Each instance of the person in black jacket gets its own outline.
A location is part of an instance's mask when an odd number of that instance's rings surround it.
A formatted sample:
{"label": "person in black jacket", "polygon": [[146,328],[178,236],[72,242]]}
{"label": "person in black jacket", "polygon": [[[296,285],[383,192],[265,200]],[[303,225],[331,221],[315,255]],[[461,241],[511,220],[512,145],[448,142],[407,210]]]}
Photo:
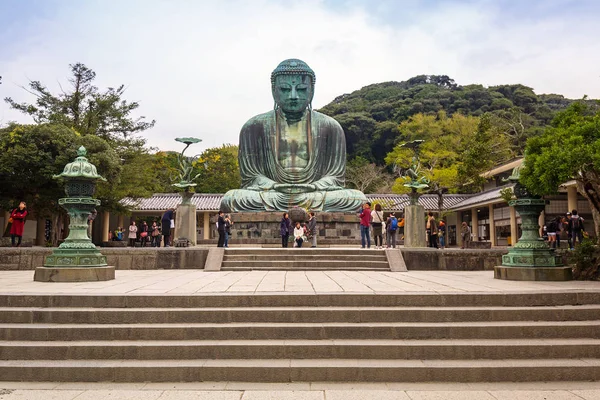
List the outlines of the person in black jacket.
{"label": "person in black jacket", "polygon": [[219,236],[218,243],[218,247],[224,247],[226,231],[226,222],[224,216],[224,212],[219,210],[217,226]]}
{"label": "person in black jacket", "polygon": [[164,243],[164,247],[170,247],[171,224],[174,217],[174,209],[170,207],[163,215],[161,219],[161,228],[163,236]]}

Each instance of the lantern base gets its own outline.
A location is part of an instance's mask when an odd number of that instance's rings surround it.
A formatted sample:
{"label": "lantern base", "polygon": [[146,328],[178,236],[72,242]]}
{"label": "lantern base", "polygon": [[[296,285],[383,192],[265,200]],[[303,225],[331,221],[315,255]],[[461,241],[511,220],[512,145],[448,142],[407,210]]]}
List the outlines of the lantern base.
{"label": "lantern base", "polygon": [[34,281],[43,282],[81,282],[102,281],[106,281],[115,279],[115,266],[105,266],[103,267],[37,267],[34,276]]}
{"label": "lantern base", "polygon": [[571,267],[566,266],[558,267],[520,267],[496,266],[494,269],[494,278],[496,279],[520,281],[568,281],[573,279],[572,271]]}

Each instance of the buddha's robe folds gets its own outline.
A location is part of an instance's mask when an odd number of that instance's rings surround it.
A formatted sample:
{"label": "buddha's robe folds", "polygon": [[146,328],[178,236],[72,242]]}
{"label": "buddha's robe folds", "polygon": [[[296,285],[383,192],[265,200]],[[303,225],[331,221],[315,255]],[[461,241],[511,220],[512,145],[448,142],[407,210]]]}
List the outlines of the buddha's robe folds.
{"label": "buddha's robe folds", "polygon": [[[286,211],[295,206],[316,211],[357,211],[366,200],[365,195],[361,191],[344,188],[346,153],[345,137],[341,126],[332,118],[314,111],[308,111],[304,118],[310,125],[308,144],[308,161],[304,167],[298,168],[283,167],[280,162],[277,120],[281,126],[283,116],[276,117],[276,110],[253,117],[245,124],[240,133],[239,164],[242,182],[242,189],[232,190],[226,193],[221,204],[221,209],[226,212]],[[299,186],[288,186],[284,188],[276,188],[278,184]],[[315,185],[309,189],[305,186],[310,184]]]}

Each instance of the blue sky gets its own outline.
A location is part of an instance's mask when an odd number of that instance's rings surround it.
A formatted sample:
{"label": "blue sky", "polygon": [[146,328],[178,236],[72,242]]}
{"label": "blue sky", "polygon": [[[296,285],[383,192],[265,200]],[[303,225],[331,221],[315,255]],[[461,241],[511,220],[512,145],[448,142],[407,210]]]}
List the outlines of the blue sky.
{"label": "blue sky", "polygon": [[[293,57],[304,59],[316,72],[318,78],[314,106],[322,106],[337,96],[375,82],[406,79],[419,74],[447,74],[461,84],[479,83],[486,85],[521,83],[532,87],[539,93],[559,93],[574,99],[586,95],[600,99],[600,43],[597,39],[597,23],[600,19],[600,1],[588,0],[500,1],[482,0],[458,1],[429,0],[381,1],[354,0],[252,1],[230,0],[215,1],[187,0],[0,0],[0,73],[3,77],[0,98],[9,96],[19,101],[32,101],[31,97],[19,87],[32,79],[43,81],[53,90],[66,83],[69,63],[83,62],[97,72],[97,85],[102,87],[126,84],[126,99],[141,102],[140,114],[157,120],[157,127],[145,134],[151,145],[167,149],[177,148],[174,137],[191,135],[204,138],[203,147],[237,142],[240,127],[249,117],[272,108],[269,74],[279,61]],[[11,111],[3,101],[0,105],[0,123],[11,121],[29,122],[28,118]]]}

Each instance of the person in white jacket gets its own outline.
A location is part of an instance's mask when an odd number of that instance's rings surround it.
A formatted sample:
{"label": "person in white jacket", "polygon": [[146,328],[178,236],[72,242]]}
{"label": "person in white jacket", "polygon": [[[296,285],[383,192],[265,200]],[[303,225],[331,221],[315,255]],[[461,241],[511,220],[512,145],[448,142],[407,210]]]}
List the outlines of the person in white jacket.
{"label": "person in white jacket", "polygon": [[304,229],[301,225],[300,222],[296,222],[296,224],[294,230],[294,236],[296,244],[298,248],[302,247],[302,246],[304,239]]}

